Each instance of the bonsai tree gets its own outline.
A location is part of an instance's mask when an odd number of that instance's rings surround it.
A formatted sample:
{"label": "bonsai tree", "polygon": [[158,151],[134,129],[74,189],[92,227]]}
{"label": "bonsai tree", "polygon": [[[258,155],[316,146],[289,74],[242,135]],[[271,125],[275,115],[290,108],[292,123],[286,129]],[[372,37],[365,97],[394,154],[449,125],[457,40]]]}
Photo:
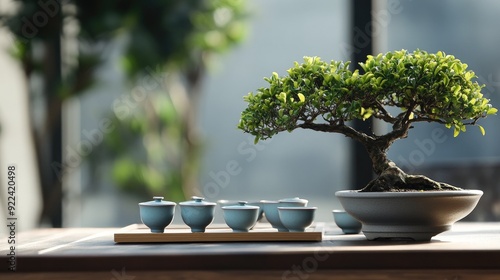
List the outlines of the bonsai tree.
{"label": "bonsai tree", "polygon": [[[360,63],[363,72],[349,70],[349,62],[332,61],[328,63],[323,61],[318,57],[305,57],[302,64],[295,62],[294,66],[287,70],[288,75],[281,77],[276,73],[265,79],[269,85],[245,96],[248,106],[242,113],[238,128],[255,136],[255,142],[269,138],[282,131],[292,131],[299,128],[325,132],[339,133],[358,141],[364,146],[372,162],[373,169],[377,177],[360,191],[459,190],[459,188],[432,180],[424,176],[407,174],[388,159],[387,152],[394,141],[407,137],[410,129],[418,122],[436,122],[454,130],[455,138],[461,132],[465,132],[468,125],[477,126],[484,136],[486,130],[476,123],[480,119],[498,112],[480,92],[483,86],[472,80],[477,77],[473,71],[467,70],[467,65],[450,55],[440,52],[434,54],[419,50],[412,53],[402,50],[367,57],[366,63]],[[387,123],[393,128],[384,135],[361,132],[348,124],[355,119],[367,120],[369,118],[375,118]]]}

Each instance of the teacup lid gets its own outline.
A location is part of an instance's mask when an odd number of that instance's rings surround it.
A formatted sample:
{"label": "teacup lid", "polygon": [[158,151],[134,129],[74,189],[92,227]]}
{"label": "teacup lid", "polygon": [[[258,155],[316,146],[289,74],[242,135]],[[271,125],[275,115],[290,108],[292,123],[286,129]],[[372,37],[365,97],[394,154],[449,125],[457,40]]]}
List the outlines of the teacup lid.
{"label": "teacup lid", "polygon": [[276,200],[275,200],[260,200],[259,203],[264,204],[276,204],[280,202]]}
{"label": "teacup lid", "polygon": [[308,201],[309,200],[298,198],[300,197],[293,197],[295,198],[290,198],[280,199],[279,202],[294,202],[307,203]]}
{"label": "teacup lid", "polygon": [[139,203],[139,205],[150,206],[159,206],[172,205],[176,205],[176,203],[175,202],[167,201],[163,201],[164,197],[159,196],[155,196],[154,198],[153,196],[153,201],[143,202]]}
{"label": "teacup lid", "polygon": [[193,200],[189,201],[180,202],[179,205],[200,206],[212,206],[217,204],[213,202],[205,202],[203,197],[193,196],[190,198]]}
{"label": "teacup lid", "polygon": [[238,205],[238,201],[236,200],[232,200],[220,199],[222,200],[217,200],[217,204],[223,206],[231,206]]}
{"label": "teacup lid", "polygon": [[238,205],[225,206],[221,208],[224,209],[258,209],[261,207],[257,206],[247,205],[247,202],[245,201],[238,201]]}

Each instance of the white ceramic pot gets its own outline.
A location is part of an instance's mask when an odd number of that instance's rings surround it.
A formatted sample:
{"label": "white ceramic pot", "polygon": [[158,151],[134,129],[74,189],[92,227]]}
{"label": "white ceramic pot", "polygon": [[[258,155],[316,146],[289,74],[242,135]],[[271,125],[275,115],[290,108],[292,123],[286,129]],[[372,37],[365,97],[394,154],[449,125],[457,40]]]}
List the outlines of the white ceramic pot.
{"label": "white ceramic pot", "polygon": [[367,239],[371,240],[380,239],[411,239],[419,241],[428,241],[434,236],[451,228],[452,224],[468,215],[474,209],[483,193],[479,190],[441,191],[401,192],[360,192],[351,190],[337,191],[335,194],[346,211],[364,224],[362,230]]}

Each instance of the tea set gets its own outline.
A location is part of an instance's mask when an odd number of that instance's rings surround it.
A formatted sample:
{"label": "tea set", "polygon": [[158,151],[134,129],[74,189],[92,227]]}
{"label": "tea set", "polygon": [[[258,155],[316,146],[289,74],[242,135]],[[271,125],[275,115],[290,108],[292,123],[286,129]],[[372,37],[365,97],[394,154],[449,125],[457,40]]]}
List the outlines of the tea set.
{"label": "tea set", "polygon": [[[192,233],[201,233],[205,232],[207,226],[211,224],[214,219],[215,210],[217,205],[221,206],[223,213],[224,220],[229,228],[234,232],[249,232],[264,215],[268,222],[279,232],[303,232],[312,225],[317,207],[307,207],[308,200],[296,197],[277,200],[263,200],[250,202],[244,201],[235,201],[219,200],[217,203],[204,201],[203,197],[194,196],[188,201],[180,202],[179,205],[183,222],[190,227]],[[140,217],[142,222],[150,229],[152,233],[163,233],[166,227],[170,225],[173,220],[176,206],[176,202],[164,201],[163,197],[155,196],[152,201],[144,202],[139,203]],[[343,233],[359,233],[362,225],[343,210],[334,210],[333,213],[336,224],[343,229]]]}

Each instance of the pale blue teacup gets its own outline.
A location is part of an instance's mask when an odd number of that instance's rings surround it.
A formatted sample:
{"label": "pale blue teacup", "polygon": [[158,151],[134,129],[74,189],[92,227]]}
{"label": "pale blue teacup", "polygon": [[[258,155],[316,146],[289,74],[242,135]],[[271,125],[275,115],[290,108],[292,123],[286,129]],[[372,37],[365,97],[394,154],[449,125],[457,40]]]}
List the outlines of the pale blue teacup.
{"label": "pale blue teacup", "polygon": [[165,228],[172,222],[174,215],[176,203],[168,201],[163,201],[163,197],[155,196],[152,201],[139,203],[141,221],[150,229],[152,233],[163,233]]}
{"label": "pale blue teacup", "polygon": [[266,218],[273,228],[276,228],[280,232],[288,232],[288,230],[282,223],[278,211],[278,207],[305,207],[309,201],[296,197],[294,198],[290,198],[282,199],[278,201],[262,200],[260,202],[264,212]]}
{"label": "pale blue teacup", "polygon": [[259,214],[259,207],[257,206],[245,205],[248,203],[244,201],[239,201],[238,205],[226,206],[222,207],[224,219],[227,225],[235,232],[248,232],[256,224]]}
{"label": "pale blue teacup", "polygon": [[214,218],[215,209],[216,203],[210,202],[203,202],[204,198],[200,197],[193,196],[191,201],[180,202],[179,205],[181,209],[181,216],[184,223],[190,227],[192,233],[199,232],[205,232],[206,227],[211,224]]}
{"label": "pale blue teacup", "polygon": [[332,211],[334,219],[334,220],[338,227],[342,229],[342,231],[346,234],[356,234],[360,232],[362,227],[362,226],[361,222],[356,219],[344,210],[334,210]]}
{"label": "pale blue teacup", "polygon": [[317,207],[278,207],[279,216],[282,224],[287,228],[289,232],[303,232],[312,225]]}

